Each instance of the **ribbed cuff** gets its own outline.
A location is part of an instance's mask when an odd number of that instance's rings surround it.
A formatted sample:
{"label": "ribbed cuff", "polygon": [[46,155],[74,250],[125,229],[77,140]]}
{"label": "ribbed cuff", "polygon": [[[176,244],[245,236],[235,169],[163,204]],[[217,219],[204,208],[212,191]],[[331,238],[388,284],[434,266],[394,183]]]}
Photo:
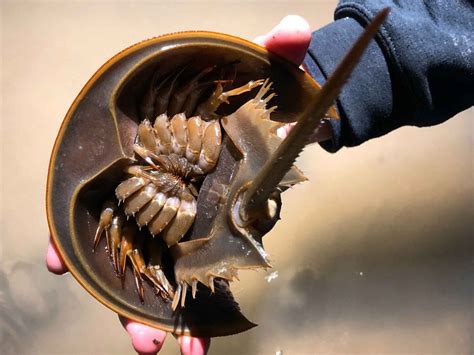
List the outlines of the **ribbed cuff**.
{"label": "ribbed cuff", "polygon": [[[390,122],[392,109],[392,89],[389,71],[382,51],[376,41],[372,41],[338,98],[337,107],[341,117],[340,121],[330,120],[333,132],[333,137],[331,141],[322,142],[321,146],[329,152],[335,152],[344,146],[350,147],[358,145],[370,139],[384,134],[393,129],[394,122]],[[351,18],[343,18],[328,25],[317,31],[313,32],[310,47],[304,61],[305,68],[321,85],[326,79],[334,70],[364,29],[357,21]]]}

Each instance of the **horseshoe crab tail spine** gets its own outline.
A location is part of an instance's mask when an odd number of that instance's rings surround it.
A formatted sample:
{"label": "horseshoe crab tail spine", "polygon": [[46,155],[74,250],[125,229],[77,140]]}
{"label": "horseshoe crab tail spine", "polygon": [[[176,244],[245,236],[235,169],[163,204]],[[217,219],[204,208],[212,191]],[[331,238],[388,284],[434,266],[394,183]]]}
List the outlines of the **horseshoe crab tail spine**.
{"label": "horseshoe crab tail spine", "polygon": [[339,94],[343,86],[350,76],[369,44],[388,15],[390,9],[386,8],[379,12],[372,22],[368,24],[365,30],[335,70],[314,100],[302,114],[294,127],[260,171],[246,192],[239,212],[244,220],[261,206],[268,198],[285,175],[289,171],[299,154],[308,143],[309,138],[317,127],[321,119],[325,117],[326,113]]}

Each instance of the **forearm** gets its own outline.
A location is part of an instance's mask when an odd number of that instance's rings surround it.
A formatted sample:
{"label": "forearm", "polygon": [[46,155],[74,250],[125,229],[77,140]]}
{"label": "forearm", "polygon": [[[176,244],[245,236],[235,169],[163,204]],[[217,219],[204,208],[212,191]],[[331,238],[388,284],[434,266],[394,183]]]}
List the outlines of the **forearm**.
{"label": "forearm", "polygon": [[[472,33],[474,11],[471,5],[455,1],[432,1],[429,6],[420,2],[398,1],[402,5],[396,5],[391,1],[342,1],[336,10],[336,21],[312,34],[312,41],[305,62],[306,69],[321,83],[330,74],[376,12],[387,5],[393,8],[377,39],[371,45],[338,98],[337,106],[341,117],[341,121],[331,121],[332,140],[321,144],[330,151],[336,151],[343,146],[355,146],[405,125],[427,126],[440,123],[472,105],[474,101],[474,53]],[[444,9],[448,4],[449,10]]]}

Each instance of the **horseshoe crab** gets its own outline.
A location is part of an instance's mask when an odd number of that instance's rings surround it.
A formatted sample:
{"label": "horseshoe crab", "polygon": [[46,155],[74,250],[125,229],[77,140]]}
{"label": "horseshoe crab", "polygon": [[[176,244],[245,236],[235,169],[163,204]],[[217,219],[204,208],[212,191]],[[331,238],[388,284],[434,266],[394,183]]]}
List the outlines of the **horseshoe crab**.
{"label": "horseshoe crab", "polygon": [[[232,36],[207,32],[186,32],[167,35],[139,43],[119,53],[100,68],[81,91],[65,117],[54,147],[50,164],[47,189],[47,214],[52,237],[67,266],[75,278],[98,300],[121,315],[178,335],[219,336],[241,332],[255,326],[241,314],[227,284],[237,277],[238,269],[270,267],[261,239],[278,221],[281,205],[280,192],[306,179],[293,163],[321,118],[337,119],[333,101],[383,19],[384,15],[372,23],[323,89],[308,75],[293,65],[252,43]],[[284,141],[275,132],[285,123],[296,121],[296,125]]]}

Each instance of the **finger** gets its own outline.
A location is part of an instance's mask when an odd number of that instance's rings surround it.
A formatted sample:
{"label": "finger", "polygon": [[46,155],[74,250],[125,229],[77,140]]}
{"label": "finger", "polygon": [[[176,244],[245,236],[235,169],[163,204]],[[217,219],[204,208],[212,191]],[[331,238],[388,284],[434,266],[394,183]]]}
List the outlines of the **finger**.
{"label": "finger", "polygon": [[167,333],[161,330],[142,324],[135,322],[121,316],[119,316],[119,320],[132,339],[132,344],[135,350],[139,354],[151,354],[155,355],[162,347],[167,334]]}
{"label": "finger", "polygon": [[50,236],[47,252],[45,262],[46,260],[46,265],[48,270],[53,273],[59,275],[61,275],[67,272],[68,270],[64,262],[61,257],[60,257],[56,247],[53,241]]}
{"label": "finger", "polygon": [[[309,142],[313,143],[318,142],[322,142],[328,140],[332,138],[332,131],[331,124],[326,120],[321,120],[321,121],[311,137],[309,138]],[[285,139],[288,135],[292,128],[295,126],[296,122],[285,124],[285,125],[277,129],[277,136],[281,138],[281,139]]]}
{"label": "finger", "polygon": [[308,23],[302,17],[295,15],[289,15],[282,19],[280,23],[271,30],[267,35],[258,37],[256,42],[265,46],[269,50],[276,53],[297,65],[302,64],[311,40],[311,31]]}
{"label": "finger", "polygon": [[281,138],[281,139],[285,139],[289,133],[296,123],[297,122],[293,122],[291,123],[285,124],[285,125],[277,129],[277,136]]}
{"label": "finger", "polygon": [[210,338],[199,338],[187,336],[181,336],[177,338],[180,345],[182,355],[206,355],[209,349],[210,345]]}

